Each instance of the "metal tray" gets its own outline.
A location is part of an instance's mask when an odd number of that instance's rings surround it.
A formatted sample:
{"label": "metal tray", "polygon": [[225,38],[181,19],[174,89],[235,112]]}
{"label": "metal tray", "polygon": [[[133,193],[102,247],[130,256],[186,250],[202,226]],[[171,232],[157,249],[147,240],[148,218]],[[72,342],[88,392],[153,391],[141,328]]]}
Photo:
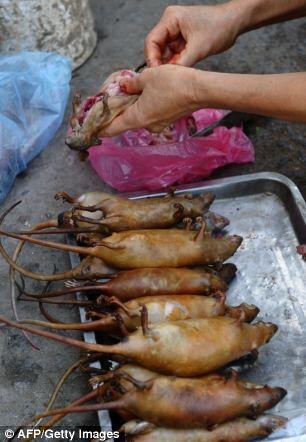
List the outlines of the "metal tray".
{"label": "metal tray", "polygon": [[[212,206],[212,210],[229,218],[231,223],[228,229],[229,233],[244,236],[243,244],[230,261],[235,263],[238,268],[237,276],[231,285],[228,294],[228,302],[233,305],[243,302],[254,303],[261,309],[259,319],[276,323],[279,327],[279,331],[269,344],[261,349],[258,360],[252,369],[243,374],[243,378],[263,383],[285,387],[288,391],[288,395],[272,412],[286,416],[290,419],[286,428],[275,433],[265,440],[299,442],[306,441],[306,264],[296,252],[296,245],[306,243],[306,204],[300,192],[293,182],[281,174],[266,172],[216,180],[178,187],[177,192],[191,192],[195,194],[211,190],[217,197]],[[110,427],[111,423],[108,412],[101,412],[99,416],[101,427],[105,429]],[[125,194],[129,198],[153,197],[164,193],[142,193]],[[93,342],[95,338],[94,333],[84,333],[85,341]],[[81,310],[82,321],[85,313]]]}

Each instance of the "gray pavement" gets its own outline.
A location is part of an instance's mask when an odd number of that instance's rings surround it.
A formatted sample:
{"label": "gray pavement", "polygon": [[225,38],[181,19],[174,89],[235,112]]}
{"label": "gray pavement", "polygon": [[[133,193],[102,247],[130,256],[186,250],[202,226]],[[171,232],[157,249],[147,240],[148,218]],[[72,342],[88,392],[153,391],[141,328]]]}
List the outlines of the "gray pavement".
{"label": "gray pavement", "polygon": [[[14,427],[43,409],[57,380],[64,369],[79,357],[78,350],[35,337],[35,341],[40,347],[40,351],[32,350],[19,331],[0,328],[0,343],[1,355],[0,376],[1,396],[0,425]],[[26,172],[17,178],[15,185],[2,209],[21,199],[22,203],[6,221],[6,227],[13,229],[27,228],[44,219],[54,217],[62,208],[62,204],[54,200],[53,196],[59,189],[75,194],[95,189],[112,191],[97,176],[87,163],[80,163],[76,154],[68,149],[63,143],[70,109],[68,109],[63,124],[51,143],[29,166]],[[95,14],[99,37],[99,43],[93,55],[84,66],[74,73],[72,83],[72,93],[77,90],[85,96],[93,93],[108,74],[117,69],[137,66],[142,62],[143,39],[169,2],[161,0],[119,0],[105,1],[93,0],[92,4]],[[227,72],[266,73],[306,70],[306,19],[277,25],[242,36],[234,48],[224,54],[211,58],[200,64],[201,68]],[[247,129],[256,147],[256,160],[255,164],[240,166],[234,165],[226,167],[215,173],[214,178],[269,170],[283,173],[295,181],[306,197],[306,126],[256,117]],[[60,271],[69,268],[68,254],[55,251],[26,246],[21,261],[29,269],[41,272],[52,272],[54,263]],[[12,318],[9,296],[8,266],[1,260],[0,265],[1,313]],[[85,377],[83,376],[67,383],[57,403],[63,405],[86,392]],[[21,318],[40,318],[38,306],[31,303],[17,303]],[[78,312],[66,307],[55,309],[62,321],[78,321]],[[65,419],[67,424],[86,424],[95,423],[95,414],[80,416],[72,416]],[[43,285],[27,281],[28,289],[37,291]],[[11,253],[14,241],[5,241],[5,245]],[[181,4],[193,4],[192,1],[179,2]]]}

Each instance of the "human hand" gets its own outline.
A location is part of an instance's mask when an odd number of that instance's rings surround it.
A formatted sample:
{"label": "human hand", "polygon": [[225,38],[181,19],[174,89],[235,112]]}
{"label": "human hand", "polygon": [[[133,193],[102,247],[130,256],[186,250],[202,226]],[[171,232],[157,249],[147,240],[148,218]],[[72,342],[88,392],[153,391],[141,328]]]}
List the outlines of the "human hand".
{"label": "human hand", "polygon": [[240,8],[230,2],[221,5],[211,6],[168,6],[165,10],[159,22],[150,32],[145,41],[145,53],[147,65],[151,67],[166,63],[173,63],[185,66],[192,66],[197,62],[207,57],[224,51],[230,48],[235,42],[242,28]]}
{"label": "human hand", "polygon": [[180,66],[171,65],[167,65],[145,69],[142,73],[133,78],[122,80],[119,85],[129,94],[141,94],[139,98],[134,104],[129,107],[98,135],[107,136],[113,136],[130,129],[145,128],[153,132],[160,132],[170,124],[182,116],[196,110],[197,106],[195,99],[195,87],[194,83],[196,70]]}

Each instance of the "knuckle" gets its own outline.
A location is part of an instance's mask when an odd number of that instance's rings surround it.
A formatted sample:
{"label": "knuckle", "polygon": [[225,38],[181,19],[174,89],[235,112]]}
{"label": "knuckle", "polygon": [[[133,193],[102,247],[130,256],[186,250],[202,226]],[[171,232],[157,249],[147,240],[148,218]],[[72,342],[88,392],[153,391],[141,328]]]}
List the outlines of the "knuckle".
{"label": "knuckle", "polygon": [[150,44],[151,42],[153,31],[154,29],[150,31],[146,37],[144,41],[145,45],[146,46]]}
{"label": "knuckle", "polygon": [[173,5],[168,5],[165,9],[164,13],[165,15],[169,15],[169,14],[171,15],[175,13],[179,8],[179,6]]}
{"label": "knuckle", "polygon": [[183,6],[175,5],[170,5],[169,7],[168,5],[165,11],[165,18],[175,19],[179,19],[181,18],[183,14],[184,8]]}

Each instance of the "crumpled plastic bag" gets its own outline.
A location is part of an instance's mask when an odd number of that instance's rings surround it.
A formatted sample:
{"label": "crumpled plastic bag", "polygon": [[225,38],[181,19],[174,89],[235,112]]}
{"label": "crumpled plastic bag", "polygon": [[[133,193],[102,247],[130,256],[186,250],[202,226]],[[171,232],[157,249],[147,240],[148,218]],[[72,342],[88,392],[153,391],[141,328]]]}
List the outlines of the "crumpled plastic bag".
{"label": "crumpled plastic bag", "polygon": [[50,141],[61,124],[69,95],[71,74],[71,65],[68,59],[58,54],[45,52],[20,52],[15,54],[0,56],[0,204],[5,199],[17,175],[26,169],[27,165]]}
{"label": "crumpled plastic bag", "polygon": [[223,116],[226,111],[211,109],[202,109],[195,112],[191,116],[182,118],[175,123],[160,135],[152,134],[144,129],[129,131],[112,138],[103,138],[102,146],[89,148],[89,159],[91,164],[103,181],[120,191],[125,192],[141,190],[159,190],[173,185],[194,182],[206,178],[216,169],[230,163],[245,163],[254,161],[254,149],[252,143],[240,127],[227,128],[223,126],[217,127],[210,136],[190,138],[189,132],[192,125],[194,130],[200,130]]}

